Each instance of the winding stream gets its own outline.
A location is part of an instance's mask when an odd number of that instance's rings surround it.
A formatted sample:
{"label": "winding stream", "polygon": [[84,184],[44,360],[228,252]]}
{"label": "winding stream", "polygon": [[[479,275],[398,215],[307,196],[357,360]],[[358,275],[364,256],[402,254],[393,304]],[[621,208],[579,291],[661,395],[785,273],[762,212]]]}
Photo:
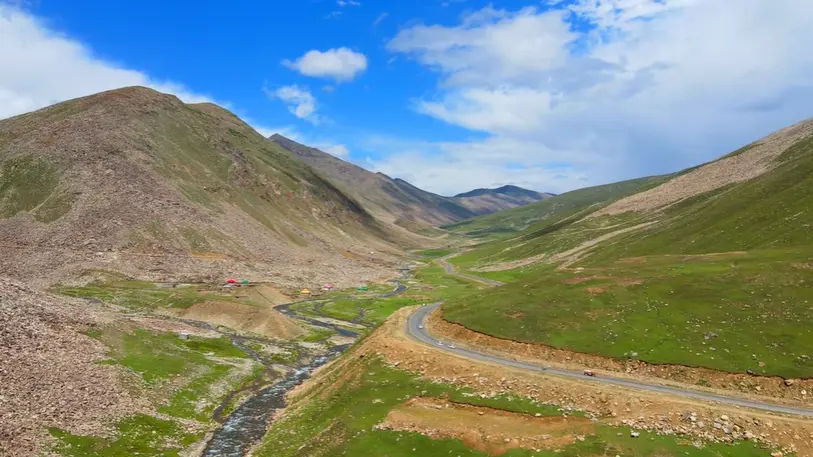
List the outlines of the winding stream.
{"label": "winding stream", "polygon": [[[273,420],[274,413],[285,407],[285,395],[293,388],[309,378],[312,372],[346,350],[351,344],[331,347],[327,353],[306,362],[298,362],[282,380],[271,386],[261,389],[240,405],[228,416],[219,429],[215,431],[202,453],[202,457],[244,457],[252,447],[258,443],[264,435],[268,426]],[[274,308],[287,316],[311,325],[330,329],[345,337],[358,338],[359,334],[337,325],[297,314],[289,307],[294,303],[287,303]],[[386,298],[403,292],[407,288],[400,282],[408,277],[410,269],[400,269],[401,277],[387,281],[394,284],[396,289],[377,296],[379,298]],[[264,365],[269,366],[259,355],[245,346],[245,337],[230,335],[233,344]]]}

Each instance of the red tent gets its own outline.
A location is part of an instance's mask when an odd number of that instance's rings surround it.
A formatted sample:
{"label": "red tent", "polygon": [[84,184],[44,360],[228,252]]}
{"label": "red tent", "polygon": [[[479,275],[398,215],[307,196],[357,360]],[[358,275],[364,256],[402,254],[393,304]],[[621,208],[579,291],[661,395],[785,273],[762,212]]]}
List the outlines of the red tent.
{"label": "red tent", "polygon": [[228,279],[225,281],[229,284],[234,284],[236,281],[233,279]]}

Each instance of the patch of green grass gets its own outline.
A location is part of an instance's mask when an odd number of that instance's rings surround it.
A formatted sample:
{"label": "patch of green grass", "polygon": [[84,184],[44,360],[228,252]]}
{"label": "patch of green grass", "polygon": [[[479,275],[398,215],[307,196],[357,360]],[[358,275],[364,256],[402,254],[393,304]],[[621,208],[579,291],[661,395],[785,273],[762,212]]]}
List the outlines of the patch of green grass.
{"label": "patch of green grass", "polygon": [[[448,439],[434,440],[416,433],[397,432],[375,429],[393,408],[416,396],[442,398],[451,402],[462,403],[527,414],[554,416],[563,414],[557,407],[538,403],[519,396],[484,398],[472,394],[468,389],[426,381],[412,374],[385,366],[378,360],[356,360],[349,363],[342,371],[328,374],[316,380],[312,389],[331,388],[323,395],[294,397],[286,415],[273,423],[255,455],[259,457],[292,457],[296,456],[327,457],[351,455],[402,456],[455,456],[484,457],[488,454],[473,449],[458,440]],[[767,457],[771,452],[752,443],[720,444],[705,444],[699,450],[684,438],[642,432],[638,438],[631,438],[629,428],[596,424],[594,430],[585,440],[562,446],[561,452],[514,449],[502,455],[516,457],[536,456],[601,457],[616,455],[631,455],[673,457]],[[355,376],[347,376],[348,372],[356,372]]]}
{"label": "patch of green grass", "polygon": [[219,338],[207,338],[191,337],[187,340],[182,340],[188,348],[194,351],[218,357],[223,357],[244,358],[248,357],[245,353],[233,345],[228,337],[223,336]]}
{"label": "patch of green grass", "polygon": [[79,287],[63,286],[56,286],[51,289],[52,292],[68,296],[82,298],[93,298],[135,310],[171,307],[176,308],[187,308],[199,303],[211,300],[224,301],[236,301],[233,297],[202,287],[188,287],[168,288],[158,287],[154,283],[139,281],[112,280],[108,282],[98,282]]}
{"label": "patch of green grass", "polygon": [[271,355],[270,359],[273,363],[286,365],[290,365],[296,362],[303,353],[302,347],[298,346],[292,346],[287,348],[288,350],[282,353],[276,353]]}
{"label": "patch of green grass", "polygon": [[192,228],[188,228],[181,231],[182,235],[189,245],[192,251],[197,252],[202,252],[211,251],[211,247],[207,240],[205,236]]}
{"label": "patch of green grass", "polygon": [[158,457],[176,457],[184,447],[197,441],[200,437],[196,434],[186,433],[181,425],[174,421],[166,420],[144,415],[136,415],[122,420],[116,425],[117,433],[115,438],[106,438],[74,435],[57,428],[50,428],[49,432],[56,440],[53,450],[58,454],[68,457],[86,457],[90,456],[105,457],[129,457],[133,456]]}
{"label": "patch of green grass", "polygon": [[518,281],[527,277],[534,275],[543,275],[555,270],[555,266],[550,264],[533,264],[512,269],[497,271],[473,271],[468,273],[489,279],[506,283]]}
{"label": "patch of green grass", "polygon": [[415,253],[427,259],[433,259],[443,257],[452,253],[456,251],[447,248],[445,249],[431,249],[419,251]]}
{"label": "patch of green grass", "polygon": [[36,220],[47,223],[55,221],[59,219],[70,211],[75,200],[76,200],[76,196],[71,193],[52,193],[37,209],[34,215]]}
{"label": "patch of green grass", "polygon": [[[174,334],[154,332],[136,328],[131,331],[120,331],[109,328],[103,330],[100,340],[110,348],[110,360],[139,375],[144,383],[144,388],[153,391],[157,402],[158,411],[173,417],[192,419],[205,423],[209,421],[211,412],[224,394],[211,392],[211,386],[231,378],[234,365],[223,360],[232,359],[241,364],[248,356],[230,344],[227,338],[209,339],[194,337],[186,341]],[[235,376],[229,383],[238,384],[244,381]]]}
{"label": "patch of green grass", "polygon": [[321,342],[326,340],[330,338],[336,334],[336,332],[330,329],[318,327],[313,327],[308,330],[308,333],[300,338],[302,341],[309,342]]}
{"label": "patch of green grass", "polygon": [[434,302],[459,297],[463,297],[482,289],[486,287],[482,284],[475,281],[446,274],[441,266],[432,266],[417,270],[414,277],[417,284],[411,287],[404,296],[414,296],[423,298],[422,302]]}
{"label": "patch of green grass", "polygon": [[[214,384],[226,378],[234,367],[223,364],[213,364],[206,369],[206,374],[200,374],[173,395],[172,395],[167,404],[158,407],[158,412],[179,418],[194,419],[204,423],[210,420],[211,414],[217,405],[217,401],[206,401],[207,397],[211,398],[210,388]],[[239,382],[232,384],[239,385]]]}
{"label": "patch of green grass", "polygon": [[0,164],[0,218],[6,218],[11,217],[21,211],[31,211],[47,200],[55,191],[59,182],[59,175],[56,168],[47,161],[29,156],[22,156],[8,159]]}
{"label": "patch of green grass", "polygon": [[579,273],[558,271],[548,268],[509,284],[473,295],[448,300],[443,307],[444,318],[492,336],[620,358],[636,352],[639,359],[652,363],[669,363],[740,372],[750,369],[762,374],[789,377],[813,377],[813,362],[803,356],[810,355],[809,341],[813,341],[813,318],[808,311],[813,299],[813,277],[807,267],[813,258],[813,251],[765,250],[719,256],[663,256],[593,267]]}
{"label": "patch of green grass", "polygon": [[351,321],[355,319],[359,316],[360,307],[364,304],[372,302],[373,300],[340,299],[327,303],[318,310],[323,315],[337,319],[347,321]]}
{"label": "patch of green grass", "polygon": [[405,296],[394,296],[386,298],[340,299],[329,302],[318,308],[318,312],[311,304],[296,309],[310,315],[319,316],[324,316],[345,321],[358,321],[363,324],[378,325],[394,312],[403,307],[415,305],[420,303],[417,298]]}
{"label": "patch of green grass", "polygon": [[479,290],[483,285],[479,282],[447,275],[437,266],[418,269],[412,278],[404,282],[409,285],[406,290],[400,294],[383,298],[376,297],[385,292],[391,291],[394,286],[387,284],[373,285],[369,292],[344,291],[330,292],[321,297],[331,301],[307,301],[298,303],[292,306],[293,310],[304,315],[316,317],[322,316],[347,321],[359,320],[359,323],[374,326],[381,323],[394,312],[402,308],[436,301],[451,297],[459,296]]}

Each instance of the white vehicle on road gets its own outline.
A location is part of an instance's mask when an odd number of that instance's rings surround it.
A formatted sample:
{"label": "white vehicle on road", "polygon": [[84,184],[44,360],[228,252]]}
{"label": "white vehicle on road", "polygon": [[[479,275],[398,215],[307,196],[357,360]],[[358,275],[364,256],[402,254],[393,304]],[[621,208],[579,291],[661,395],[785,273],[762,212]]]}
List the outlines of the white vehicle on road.
{"label": "white vehicle on road", "polygon": [[422,324],[417,327],[420,329],[424,329],[424,327]]}

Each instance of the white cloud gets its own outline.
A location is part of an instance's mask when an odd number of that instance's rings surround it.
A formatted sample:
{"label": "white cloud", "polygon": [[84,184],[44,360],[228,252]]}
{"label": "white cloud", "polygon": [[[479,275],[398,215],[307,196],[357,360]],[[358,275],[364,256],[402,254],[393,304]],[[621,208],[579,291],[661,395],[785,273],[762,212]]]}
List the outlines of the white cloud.
{"label": "white cloud", "polygon": [[151,87],[159,91],[175,94],[184,101],[190,103],[212,101],[210,97],[193,92],[177,83],[155,80],[142,72],[130,69],[99,59],[83,44],[51,29],[37,18],[22,10],[0,2],[0,93],[0,119],[31,111],[58,102],[107,90],[136,85]]}
{"label": "white cloud", "polygon": [[352,80],[360,73],[366,70],[368,62],[364,54],[355,52],[350,49],[342,47],[325,51],[311,50],[299,58],[294,61],[284,60],[282,64],[307,76],[316,77],[332,78],[339,82]]}
{"label": "white cloud", "polygon": [[508,184],[512,184],[536,190],[558,192],[584,186],[587,178],[584,172],[578,169],[591,162],[600,167],[604,159],[587,151],[580,151],[581,161],[577,164],[564,163],[573,151],[551,150],[533,141],[525,141],[504,137],[496,137],[466,142],[437,142],[415,141],[386,137],[373,137],[365,138],[363,145],[364,149],[374,151],[382,157],[378,159],[367,158],[366,166],[373,170],[404,179],[417,186],[444,195],[451,195],[481,187],[497,187]]}
{"label": "white cloud", "polygon": [[267,89],[263,89],[269,97],[279,99],[288,105],[289,111],[298,118],[309,121],[314,124],[318,124],[320,120],[316,113],[317,107],[315,98],[308,89],[297,85],[290,85],[280,87],[273,91]]}
{"label": "white cloud", "polygon": [[[490,138],[457,144],[457,154],[437,145],[441,158],[400,152],[376,166],[396,170],[401,156],[410,158],[412,174],[428,175],[450,163],[467,170],[492,169],[500,181],[508,171],[526,177],[525,171],[502,167],[482,156],[505,154],[504,145],[515,144],[515,163],[533,163],[532,159],[553,157],[571,167],[574,185],[586,177],[590,184],[672,170],[716,157],[769,132],[813,114],[813,85],[809,76],[813,71],[813,55],[806,49],[813,40],[813,2],[805,0],[741,0],[734,5],[723,0],[581,0],[559,3],[552,9],[525,8],[518,11],[498,10],[488,7],[464,17],[458,26],[416,25],[401,30],[387,45],[392,52],[411,57],[439,74],[436,96],[415,102],[417,111],[454,125],[485,133]],[[431,188],[450,187],[449,179],[439,172],[437,179],[413,178]],[[543,166],[536,181],[550,175]],[[551,180],[550,189],[556,191],[558,180]],[[464,190],[470,181],[454,190]],[[456,176],[451,166],[448,176]]]}
{"label": "white cloud", "polygon": [[340,158],[344,158],[348,156],[349,152],[348,148],[344,145],[340,144],[319,144],[312,146],[314,147],[335,156]]}
{"label": "white cloud", "polygon": [[341,7],[350,6],[357,6],[355,7],[361,6],[361,3],[357,1],[353,0],[337,0],[337,5]]}

